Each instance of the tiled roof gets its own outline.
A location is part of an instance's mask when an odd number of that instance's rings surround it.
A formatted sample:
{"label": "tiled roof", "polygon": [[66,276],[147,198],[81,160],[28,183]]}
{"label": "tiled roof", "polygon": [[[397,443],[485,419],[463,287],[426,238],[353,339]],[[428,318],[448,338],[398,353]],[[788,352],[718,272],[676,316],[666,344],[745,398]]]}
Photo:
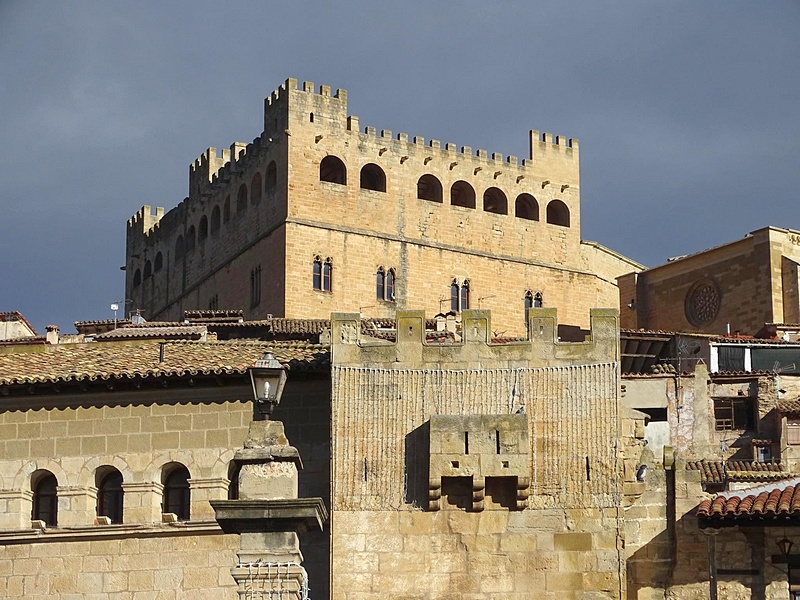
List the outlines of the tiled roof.
{"label": "tiled roof", "polygon": [[697,515],[718,521],[722,520],[751,519],[755,518],[774,517],[782,515],[800,516],[800,477],[795,477],[784,481],[767,484],[743,490],[738,490],[718,493],[713,498],[704,500],[698,507]]}
{"label": "tiled roof", "polygon": [[701,471],[701,483],[723,483],[727,475],[727,480],[744,480],[757,481],[772,480],[791,477],[790,473],[782,470],[781,463],[749,461],[729,460],[725,464],[721,461],[702,461],[687,461],[686,466],[687,470]]}
{"label": "tiled roof", "polygon": [[174,326],[170,324],[166,326],[161,324],[155,325],[146,324],[148,325],[132,325],[119,328],[99,334],[94,337],[96,341],[145,339],[184,340],[198,340],[206,336],[208,331],[206,326],[202,325],[190,325]]}
{"label": "tiled roof", "polygon": [[791,400],[779,399],[777,403],[777,407],[779,412],[785,415],[789,415],[796,416],[800,415],[800,399]]}
{"label": "tiled roof", "polygon": [[0,354],[0,386],[10,386],[22,384],[57,383],[148,377],[225,374],[243,374],[268,349],[272,349],[276,358],[291,371],[327,371],[330,364],[330,352],[327,346],[302,342],[258,342],[236,341],[214,342],[172,342],[136,341],[132,342],[71,344],[44,347],[45,351]]}

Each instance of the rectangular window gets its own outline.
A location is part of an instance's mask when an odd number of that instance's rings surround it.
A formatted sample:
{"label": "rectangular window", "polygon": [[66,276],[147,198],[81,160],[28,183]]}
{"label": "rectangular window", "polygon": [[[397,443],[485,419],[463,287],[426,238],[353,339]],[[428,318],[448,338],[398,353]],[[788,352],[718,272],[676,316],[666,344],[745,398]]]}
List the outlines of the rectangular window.
{"label": "rectangular window", "polygon": [[756,448],[756,458],[757,462],[770,462],[772,459],[772,450],[770,446],[760,446]]}
{"label": "rectangular window", "polygon": [[260,265],[251,270],[250,279],[250,289],[251,293],[250,298],[250,303],[251,307],[257,306],[261,300],[261,267]]}
{"label": "rectangular window", "polygon": [[800,445],[800,420],[796,419],[790,419],[787,424],[787,443],[790,445]]}
{"label": "rectangular window", "polygon": [[755,428],[755,404],[752,398],[745,398],[735,397],[733,398],[714,398],[715,426],[716,431],[739,430],[751,430]]}

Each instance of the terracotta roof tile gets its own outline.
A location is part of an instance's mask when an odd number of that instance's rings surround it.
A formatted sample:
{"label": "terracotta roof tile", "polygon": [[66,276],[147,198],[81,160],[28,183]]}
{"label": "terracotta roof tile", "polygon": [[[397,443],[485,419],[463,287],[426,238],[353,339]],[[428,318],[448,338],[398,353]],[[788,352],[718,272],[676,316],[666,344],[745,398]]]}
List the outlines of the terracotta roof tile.
{"label": "terracotta roof tile", "polygon": [[800,477],[794,477],[784,481],[767,484],[743,490],[737,490],[717,493],[714,497],[701,502],[697,510],[697,515],[714,520],[723,520],[750,519],[754,517],[774,517],[782,515],[800,516]]}
{"label": "terracotta roof tile", "polygon": [[687,470],[701,471],[701,483],[723,483],[725,479],[743,481],[765,481],[792,477],[791,473],[783,470],[781,463],[750,461],[729,460],[724,465],[722,461],[702,461],[687,461],[686,466]]}
{"label": "terracotta roof tile", "polygon": [[178,340],[176,339],[191,340],[198,340],[207,335],[209,329],[204,325],[197,325],[165,326],[160,324],[156,325],[133,325],[123,327],[95,335],[95,341],[122,340],[151,339]]}
{"label": "terracotta roof tile", "polygon": [[777,403],[777,407],[779,412],[783,414],[788,415],[796,416],[800,415],[800,399],[788,400],[783,399],[779,399]]}
{"label": "terracotta roof tile", "polygon": [[[131,342],[82,343],[43,347],[44,351],[0,354],[0,385],[11,385],[157,376],[176,376],[200,374],[243,374],[268,349],[272,349],[276,358],[290,370],[325,371],[330,367],[330,347],[303,342],[258,342],[236,341],[213,342],[160,342],[143,340]],[[159,359],[163,343],[163,362]]]}

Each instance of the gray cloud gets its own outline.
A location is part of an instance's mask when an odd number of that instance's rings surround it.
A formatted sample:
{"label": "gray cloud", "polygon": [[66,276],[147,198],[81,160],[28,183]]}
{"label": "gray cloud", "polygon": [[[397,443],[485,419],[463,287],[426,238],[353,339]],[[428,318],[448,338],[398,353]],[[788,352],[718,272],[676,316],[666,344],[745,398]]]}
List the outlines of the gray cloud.
{"label": "gray cloud", "polygon": [[308,3],[246,2],[224,7],[211,1],[158,3],[84,2],[57,3],[10,0],[0,4],[0,135],[5,153],[0,168],[0,282],[0,310],[21,310],[39,329],[53,321],[69,332],[75,320],[108,317],[108,305],[122,295],[125,221],[143,204],[174,207],[186,194],[188,164],[208,146],[227,147],[233,140],[249,140],[260,133],[262,99],[288,76],[349,89],[350,111],[365,124],[520,156],[526,153],[528,128],[579,138],[582,157],[582,234],[646,264],[725,242],[766,224],[798,228],[793,196],[800,187],[797,55],[800,12],[795,2],[702,4],[692,3],[496,2]]}

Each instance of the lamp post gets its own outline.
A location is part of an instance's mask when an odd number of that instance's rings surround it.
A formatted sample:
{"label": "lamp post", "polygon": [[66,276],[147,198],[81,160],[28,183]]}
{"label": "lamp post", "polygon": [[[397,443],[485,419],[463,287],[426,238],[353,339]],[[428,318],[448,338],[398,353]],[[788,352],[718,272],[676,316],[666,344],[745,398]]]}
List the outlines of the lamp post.
{"label": "lamp post", "polygon": [[267,350],[262,358],[258,360],[249,369],[254,398],[258,412],[265,418],[269,418],[274,408],[280,401],[287,376],[283,366],[274,356],[271,350]]}

